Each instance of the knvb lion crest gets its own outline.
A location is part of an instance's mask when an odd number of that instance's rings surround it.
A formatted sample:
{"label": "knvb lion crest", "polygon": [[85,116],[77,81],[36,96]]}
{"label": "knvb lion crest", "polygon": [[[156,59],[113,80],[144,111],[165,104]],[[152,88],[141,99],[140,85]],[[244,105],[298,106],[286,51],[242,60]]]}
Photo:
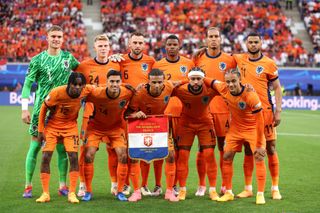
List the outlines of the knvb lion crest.
{"label": "knvb lion crest", "polygon": [[141,66],[143,72],[147,72],[148,68],[148,64],[144,63],[142,63]]}
{"label": "knvb lion crest", "polygon": [[205,103],[205,105],[209,103],[209,97],[207,96],[203,96],[201,100],[204,105]]}
{"label": "knvb lion crest", "polygon": [[220,61],[219,66],[220,71],[225,71],[227,66],[225,62],[221,62]]}
{"label": "knvb lion crest", "polygon": [[164,103],[167,104],[169,102],[170,96],[165,96],[164,99]]}
{"label": "knvb lion crest", "polygon": [[187,71],[187,67],[185,66],[180,66],[180,72],[185,75]]}
{"label": "knvb lion crest", "polygon": [[260,66],[259,65],[256,69],[256,73],[259,75],[264,71],[264,67]]}
{"label": "knvb lion crest", "polygon": [[241,101],[241,102],[238,103],[239,108],[242,110],[244,110],[246,107],[246,103]]}
{"label": "knvb lion crest", "polygon": [[144,139],[144,145],[148,147],[150,147],[153,143],[153,138],[150,136],[145,136]]}
{"label": "knvb lion crest", "polygon": [[127,102],[125,101],[127,100],[122,100],[119,102],[119,106],[122,110],[124,108]]}

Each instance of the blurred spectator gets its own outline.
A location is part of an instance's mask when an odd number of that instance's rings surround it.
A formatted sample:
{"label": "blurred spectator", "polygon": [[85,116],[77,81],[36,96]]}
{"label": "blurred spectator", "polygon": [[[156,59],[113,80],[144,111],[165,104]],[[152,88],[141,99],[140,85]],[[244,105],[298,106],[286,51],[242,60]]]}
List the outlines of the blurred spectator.
{"label": "blurred spectator", "polygon": [[64,40],[65,40],[63,48],[71,52],[80,61],[89,56],[86,37],[85,28],[82,19],[82,5],[80,0],[52,1],[48,0],[22,0],[8,1],[0,0],[0,12],[1,16],[0,23],[0,57],[6,57],[9,62],[28,62],[34,56],[47,48],[46,35],[46,29],[53,25],[60,25],[64,30]]}
{"label": "blurred spectator", "polygon": [[162,41],[170,34],[176,34],[182,40],[182,45],[181,54],[189,56],[198,48],[205,45],[206,29],[211,26],[216,26],[220,27],[222,34],[222,50],[229,53],[237,53],[246,51],[244,40],[247,34],[252,31],[257,31],[262,35],[263,39],[262,51],[266,55],[274,59],[279,66],[308,66],[309,62],[309,56],[302,46],[302,41],[294,38],[290,30],[291,20],[282,13],[281,8],[278,1],[237,1],[187,0],[163,1],[156,0],[146,1],[131,0],[121,1],[115,1],[101,0],[101,17],[104,27],[103,31],[110,37],[112,42],[116,43],[113,49],[114,52],[123,52],[126,48],[130,33],[137,30],[145,34],[147,38],[148,54],[154,56],[157,60],[165,55]]}
{"label": "blurred spectator", "polygon": [[7,59],[5,58],[1,58],[0,56],[0,71],[4,71],[7,70]]}
{"label": "blurred spectator", "polygon": [[297,83],[295,88],[294,89],[294,96],[302,96],[302,91],[299,83]]}
{"label": "blurred spectator", "polygon": [[316,66],[316,67],[320,67],[320,48],[314,55],[314,62]]}
{"label": "blurred spectator", "polygon": [[290,9],[291,11],[292,9],[293,0],[286,0],[286,10]]}
{"label": "blurred spectator", "polygon": [[313,85],[311,84],[307,84],[307,94],[305,95],[312,96],[313,96],[314,92],[313,91]]}

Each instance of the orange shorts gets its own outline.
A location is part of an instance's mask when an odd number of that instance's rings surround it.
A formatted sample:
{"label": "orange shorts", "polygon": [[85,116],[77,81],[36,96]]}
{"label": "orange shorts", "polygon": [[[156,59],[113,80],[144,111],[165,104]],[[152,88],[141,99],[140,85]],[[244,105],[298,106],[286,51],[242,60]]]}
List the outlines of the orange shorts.
{"label": "orange shorts", "polygon": [[263,110],[264,123],[265,127],[264,132],[266,140],[267,141],[275,140],[277,139],[276,128],[272,125],[274,125],[274,115],[272,111],[271,110],[265,111]]}
{"label": "orange shorts", "polygon": [[106,131],[101,131],[94,129],[90,126],[89,126],[87,130],[85,142],[85,146],[88,147],[94,147],[99,148],[100,141],[101,142],[106,143],[108,148],[116,148],[120,147],[127,148],[127,141],[125,132],[123,128],[117,128]]}
{"label": "orange shorts", "polygon": [[[256,130],[249,131],[229,130],[229,131],[226,136],[225,143],[224,151],[227,152],[227,151],[240,152],[242,151],[242,146],[246,143],[248,143],[250,146],[252,152],[253,152],[256,150],[257,136]],[[265,144],[264,147],[262,148],[265,148]]]}
{"label": "orange shorts", "polygon": [[228,113],[213,113],[212,115],[213,117],[214,127],[217,137],[225,137],[229,127],[230,121],[230,114]]}
{"label": "orange shorts", "polygon": [[178,139],[177,144],[178,142],[178,147],[183,146],[192,146],[195,136],[199,137],[198,138],[199,144],[201,146],[214,145],[216,144],[214,128],[213,127],[213,123],[206,123],[208,122],[201,123],[197,123],[190,121],[182,119],[180,119],[178,130]]}
{"label": "orange shorts", "polygon": [[44,132],[46,140],[44,144],[42,146],[42,151],[51,151],[53,152],[58,142],[62,141],[64,145],[67,152],[78,152],[79,141],[78,132],[77,128],[76,128],[72,130],[64,131],[47,128]]}

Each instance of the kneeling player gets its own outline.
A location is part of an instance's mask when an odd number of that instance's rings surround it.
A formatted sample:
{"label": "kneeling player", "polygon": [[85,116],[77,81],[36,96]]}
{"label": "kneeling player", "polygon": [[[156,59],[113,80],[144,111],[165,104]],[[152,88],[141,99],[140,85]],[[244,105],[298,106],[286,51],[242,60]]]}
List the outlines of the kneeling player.
{"label": "kneeling player", "polygon": [[[68,201],[72,203],[80,203],[75,194],[76,186],[79,174],[78,159],[78,134],[77,121],[79,109],[81,108],[81,100],[92,91],[92,86],[85,86],[86,82],[84,76],[80,73],[72,73],[69,78],[68,85],[58,87],[52,90],[46,98],[41,108],[39,120],[39,142],[44,142],[42,149],[43,149],[41,168],[41,174],[40,174],[43,192],[40,198],[37,199],[36,202],[49,202],[50,200],[49,190],[50,172],[50,163],[52,155],[58,140],[62,140],[69,157],[70,165],[70,187],[68,197]],[[50,112],[45,126],[45,119],[48,108]]]}

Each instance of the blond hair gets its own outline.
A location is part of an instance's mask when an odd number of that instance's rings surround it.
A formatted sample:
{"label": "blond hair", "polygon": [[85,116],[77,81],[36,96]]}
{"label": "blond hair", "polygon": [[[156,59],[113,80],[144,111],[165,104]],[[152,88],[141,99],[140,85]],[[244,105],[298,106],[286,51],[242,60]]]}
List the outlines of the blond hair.
{"label": "blond hair", "polygon": [[109,39],[106,34],[99,34],[101,35],[97,35],[94,40],[94,42],[99,41],[105,41],[109,42]]}

